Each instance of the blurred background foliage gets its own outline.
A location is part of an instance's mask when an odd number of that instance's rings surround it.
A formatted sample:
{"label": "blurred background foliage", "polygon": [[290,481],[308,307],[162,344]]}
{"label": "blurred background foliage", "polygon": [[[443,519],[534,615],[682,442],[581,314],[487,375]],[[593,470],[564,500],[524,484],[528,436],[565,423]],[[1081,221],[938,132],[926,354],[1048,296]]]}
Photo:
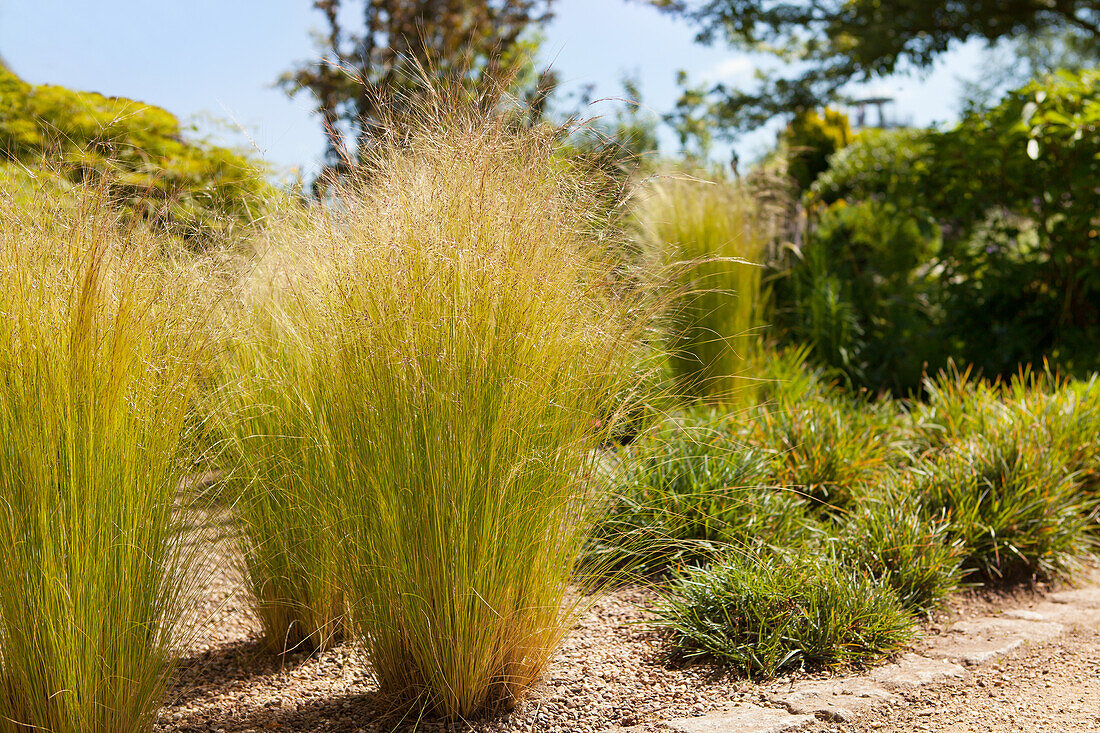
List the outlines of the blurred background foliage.
{"label": "blurred background foliage", "polygon": [[[1097,204],[1100,196],[1100,71],[1053,72],[1014,90],[990,108],[972,110],[952,129],[867,131],[829,157],[829,165],[806,187],[799,181],[806,216],[804,238],[774,262],[775,323],[787,338],[811,344],[817,359],[843,370],[855,384],[904,392],[919,388],[922,371],[940,369],[951,359],[976,366],[985,376],[1010,375],[1022,364],[1040,364],[1047,358],[1070,372],[1087,372],[1100,366],[1096,335],[1100,320],[1100,223]],[[827,151],[832,142],[817,143]]]}
{"label": "blurred background foliage", "polygon": [[145,221],[200,246],[258,218],[270,186],[264,181],[262,164],[246,154],[201,141],[187,140],[176,117],[163,109],[129,99],[69,90],[60,86],[27,84],[0,62],[0,175],[18,181],[33,177],[54,178],[54,184],[62,187],[68,183],[101,183],[107,185],[112,198]]}

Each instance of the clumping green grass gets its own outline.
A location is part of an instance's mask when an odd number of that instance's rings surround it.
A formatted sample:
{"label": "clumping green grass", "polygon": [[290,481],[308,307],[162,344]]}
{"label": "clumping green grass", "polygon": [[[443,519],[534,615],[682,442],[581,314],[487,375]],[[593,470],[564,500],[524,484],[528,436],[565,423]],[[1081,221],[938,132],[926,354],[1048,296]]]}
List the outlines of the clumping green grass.
{"label": "clumping green grass", "polygon": [[[337,531],[319,543],[334,546],[346,627],[362,642],[383,696],[396,710],[462,719],[514,703],[537,680],[575,616],[570,584],[597,506],[598,449],[616,429],[637,372],[627,355],[637,350],[646,318],[631,312],[640,302],[621,285],[599,213],[603,181],[562,156],[552,130],[515,128],[509,122],[468,112],[430,112],[404,136],[380,143],[367,163],[364,182],[338,188],[336,202],[305,225],[273,232],[267,260],[278,328],[298,339],[284,353],[289,364],[264,374],[277,394],[246,398],[258,408],[274,408],[267,436],[284,424],[295,445],[265,447],[249,461],[257,492],[276,490],[291,500],[291,525],[304,507]],[[268,453],[297,465],[268,473]],[[321,571],[326,563],[307,558],[298,565],[307,573]]]}
{"label": "clumping green grass", "polygon": [[224,361],[223,385],[217,401],[226,447],[224,458],[229,496],[242,534],[244,575],[249,586],[252,611],[261,624],[268,648],[275,652],[324,650],[342,637],[343,604],[328,488],[335,479],[336,459],[322,443],[325,435],[317,429],[317,411],[324,408],[316,391],[328,372],[293,327],[294,318],[285,313],[263,312],[264,306],[275,307],[273,301],[256,298],[247,323],[242,323]]}
{"label": "clumping green grass", "polygon": [[193,401],[194,352],[201,346],[186,290],[163,243],[115,219],[102,193],[74,187],[63,195],[41,196],[29,202],[23,193],[0,189],[0,444],[0,730],[99,731],[143,731],[152,729],[174,661],[174,638],[186,599],[185,556],[172,504],[189,464],[184,460],[186,415]]}
{"label": "clumping green grass", "polygon": [[773,482],[788,487],[828,510],[848,509],[894,461],[901,460],[889,414],[875,411],[870,405],[857,400],[849,402],[840,395],[810,396],[797,402],[783,400],[760,408],[745,430],[744,441],[773,455]]}
{"label": "clumping green grass", "polygon": [[939,606],[948,595],[959,587],[962,577],[961,564],[964,552],[962,540],[952,534],[950,523],[941,515],[930,514],[913,495],[898,485],[897,479],[892,479],[867,497],[847,515],[842,518],[837,538],[837,555],[847,563],[860,569],[895,589],[905,607],[914,610],[928,610]]}
{"label": "clumping green grass", "polygon": [[807,502],[798,493],[772,484],[771,457],[759,450],[737,444],[722,420],[676,421],[647,436],[622,454],[622,462],[612,481],[612,500],[589,546],[589,559],[603,566],[647,575],[685,564],[700,564],[733,546],[743,548],[771,545],[787,547],[806,544],[815,531],[816,521],[807,514]]}
{"label": "clumping green grass", "polygon": [[685,397],[722,401],[745,401],[754,384],[744,365],[758,346],[761,321],[761,266],[768,235],[751,196],[737,185],[721,180],[711,182],[672,175],[652,178],[640,193],[636,211],[639,244],[650,261],[670,280],[677,295],[669,317],[667,348],[677,391]]}
{"label": "clumping green grass", "polygon": [[1094,520],[1097,503],[1080,490],[1060,448],[1045,443],[1028,424],[1010,424],[988,434],[955,441],[911,471],[908,475],[914,491],[930,514],[943,514],[949,523],[948,536],[960,540],[965,548],[964,567],[983,580],[1000,582],[1039,577],[1069,577],[1095,549],[1087,529]]}
{"label": "clumping green grass", "polygon": [[324,650],[342,638],[344,631],[344,608],[331,491],[342,467],[325,434],[326,383],[333,369],[327,361],[334,347],[335,332],[326,325],[332,305],[299,279],[308,277],[309,259],[315,252],[301,252],[303,262],[293,262],[287,242],[302,240],[324,225],[321,212],[286,203],[272,208],[266,228],[255,237],[256,261],[243,280],[216,378],[218,386],[208,405],[222,450],[218,458],[227,481],[222,496],[232,507],[242,534],[243,574],[249,587],[252,612],[261,623],[265,645],[273,652]]}
{"label": "clumping green grass", "polygon": [[772,554],[744,554],[733,551],[721,562],[684,571],[665,592],[657,609],[657,627],[667,630],[676,655],[684,659],[709,659],[750,676],[771,677],[789,668],[813,668],[870,662],[900,649],[913,637],[913,619],[890,586],[874,580],[861,571],[825,557]]}

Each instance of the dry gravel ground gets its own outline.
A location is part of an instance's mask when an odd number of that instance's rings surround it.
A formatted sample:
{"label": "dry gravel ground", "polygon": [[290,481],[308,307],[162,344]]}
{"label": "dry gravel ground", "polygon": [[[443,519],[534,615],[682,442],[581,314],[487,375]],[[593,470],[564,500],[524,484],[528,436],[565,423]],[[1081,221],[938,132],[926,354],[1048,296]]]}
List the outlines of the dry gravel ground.
{"label": "dry gravel ground", "polygon": [[850,731],[854,733],[899,733],[913,731],[927,731],[1000,733],[1017,732],[1051,733],[1088,731],[1100,733],[1100,632],[1092,631],[1072,631],[1057,642],[1032,648],[1022,653],[974,670],[968,681],[920,689],[897,703],[874,710],[852,723],[842,724],[817,723],[805,730],[823,733],[827,731]]}
{"label": "dry gravel ground", "polygon": [[[373,685],[360,650],[347,643],[319,656],[290,655],[280,658],[265,652],[257,642],[258,626],[250,619],[228,527],[215,521],[208,533],[216,549],[206,557],[199,578],[202,603],[196,614],[192,641],[157,728],[158,733],[212,731],[382,731],[399,730],[500,732],[509,731],[579,732],[607,730],[647,733],[669,730],[661,721],[703,716],[739,700],[768,706],[767,693],[819,675],[797,674],[759,686],[703,666],[676,668],[666,665],[659,635],[645,626],[653,593],[639,587],[616,591],[596,602],[581,619],[557,655],[545,680],[515,709],[481,721],[450,725],[435,721],[394,721],[377,708]],[[804,730],[824,731],[1092,731],[1100,733],[1100,631],[1078,629],[1049,644],[1025,647],[1007,659],[976,667],[967,681],[919,688],[844,723],[812,722]],[[929,623],[927,632],[934,635],[953,620],[986,614],[1000,605],[1027,606],[1028,595],[972,597],[961,599],[948,614]]]}

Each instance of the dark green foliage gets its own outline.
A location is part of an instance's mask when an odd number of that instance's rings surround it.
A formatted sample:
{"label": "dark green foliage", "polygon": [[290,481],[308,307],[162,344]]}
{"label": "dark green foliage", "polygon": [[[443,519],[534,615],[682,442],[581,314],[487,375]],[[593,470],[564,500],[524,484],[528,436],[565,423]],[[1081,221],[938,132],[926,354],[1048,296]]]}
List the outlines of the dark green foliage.
{"label": "dark green foliage", "polygon": [[677,654],[685,659],[708,658],[751,676],[771,677],[787,668],[831,666],[869,662],[899,649],[913,637],[912,618],[890,586],[872,580],[867,574],[830,559],[730,553],[719,564],[684,571],[663,595],[656,625],[668,631]]}
{"label": "dark green foliage", "polygon": [[947,536],[961,540],[965,548],[964,568],[976,573],[982,580],[1012,581],[1034,577],[1068,577],[1094,549],[1086,529],[1094,519],[1095,503],[1080,492],[1059,447],[1046,444],[1030,425],[1009,423],[988,435],[957,441],[909,473],[913,489],[930,515],[943,514],[950,524]]}
{"label": "dark green foliage", "polygon": [[193,239],[215,237],[258,218],[268,189],[258,164],[237,152],[203,143],[184,141],[177,119],[165,110],[128,99],[72,91],[59,86],[27,84],[0,64],[0,161],[37,168],[47,159],[68,182],[106,182],[113,198],[144,219],[173,233]]}
{"label": "dark green foliage", "polygon": [[771,459],[764,452],[739,445],[727,426],[714,419],[709,427],[705,419],[702,424],[672,425],[647,438],[623,453],[623,463],[614,480],[611,507],[597,529],[588,551],[589,565],[649,573],[684,564],[699,564],[731,545],[742,548],[764,545],[799,546],[814,533],[815,522],[806,513],[806,502],[797,493],[772,484]]}
{"label": "dark green foliage", "polygon": [[833,157],[831,168],[820,176],[807,200],[817,220],[794,258],[779,264],[775,317],[793,339],[812,343],[816,360],[843,369],[855,383],[903,394],[921,387],[922,370],[942,369],[950,359],[977,367],[986,377],[1012,376],[1022,364],[1040,365],[1046,358],[1068,372],[1081,375],[1100,366],[1100,221],[1097,217],[1097,162],[1100,158],[1100,70],[1051,74],[1007,95],[995,108],[969,113],[955,129],[882,133],[866,136]]}
{"label": "dark green foliage", "polygon": [[938,277],[926,265],[940,249],[939,227],[927,217],[914,217],[892,204],[871,199],[849,206],[840,201],[824,210],[797,255],[791,258],[783,279],[776,286],[776,322],[797,342],[809,344],[819,360],[848,374],[855,383],[905,390],[920,381],[923,364],[913,354],[931,357],[942,345],[934,329],[937,317],[933,296]]}

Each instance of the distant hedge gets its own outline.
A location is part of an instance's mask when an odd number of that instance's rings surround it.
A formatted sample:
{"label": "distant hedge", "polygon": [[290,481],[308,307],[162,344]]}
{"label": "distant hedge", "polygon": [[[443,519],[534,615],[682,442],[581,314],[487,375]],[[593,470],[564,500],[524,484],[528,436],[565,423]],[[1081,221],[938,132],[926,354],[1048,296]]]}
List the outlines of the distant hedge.
{"label": "distant hedge", "polygon": [[195,242],[225,234],[258,216],[268,187],[260,164],[239,152],[183,138],[177,118],[165,110],[125,98],[73,91],[59,86],[28,84],[0,63],[0,167],[10,169],[1,179],[13,179],[11,168],[47,169],[70,181],[105,183],[117,201],[152,225]]}

